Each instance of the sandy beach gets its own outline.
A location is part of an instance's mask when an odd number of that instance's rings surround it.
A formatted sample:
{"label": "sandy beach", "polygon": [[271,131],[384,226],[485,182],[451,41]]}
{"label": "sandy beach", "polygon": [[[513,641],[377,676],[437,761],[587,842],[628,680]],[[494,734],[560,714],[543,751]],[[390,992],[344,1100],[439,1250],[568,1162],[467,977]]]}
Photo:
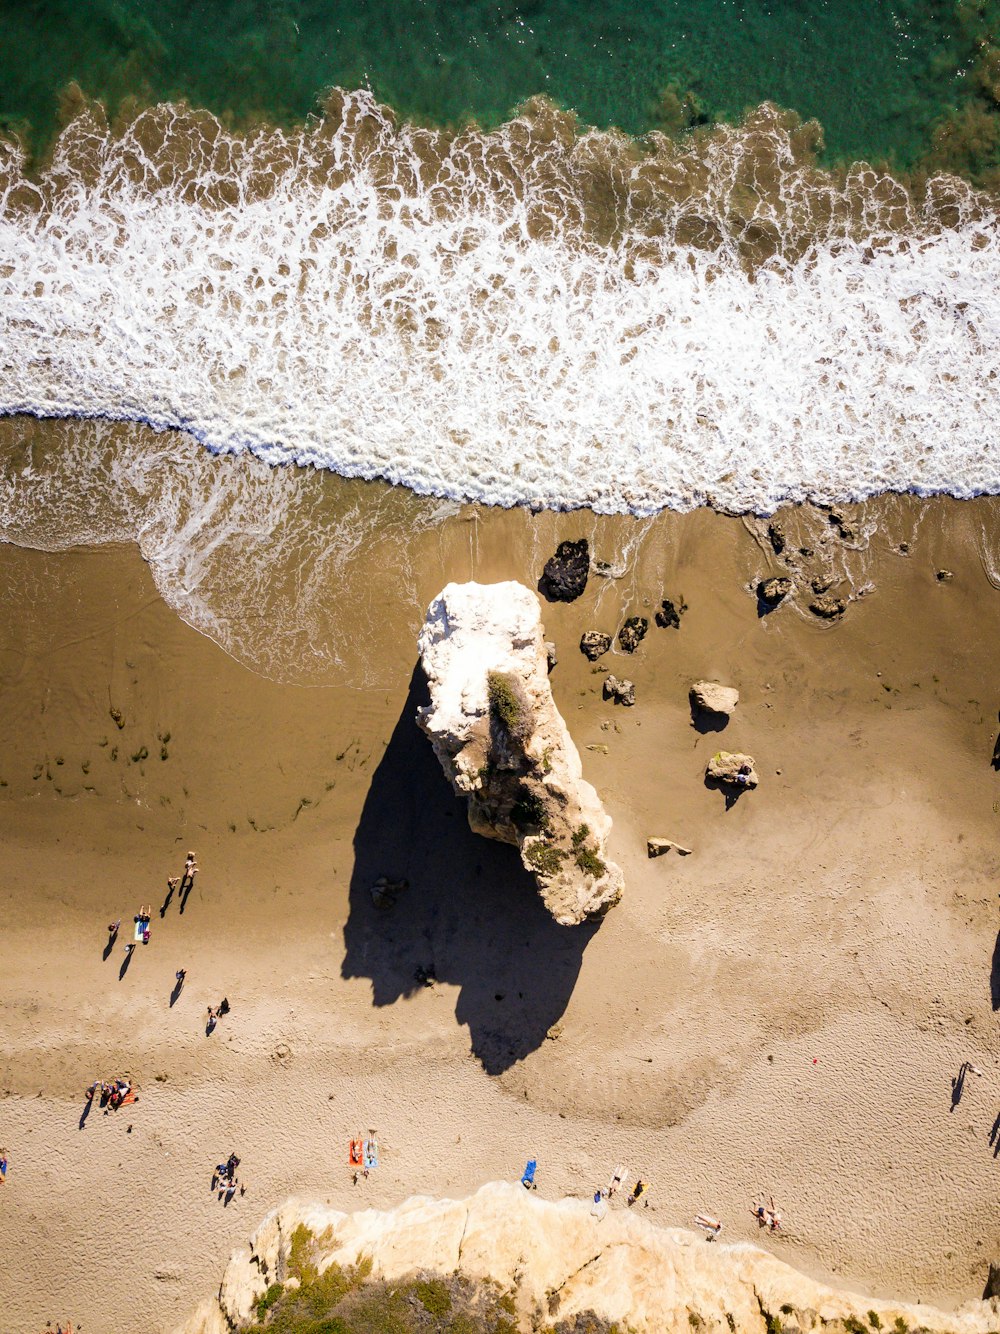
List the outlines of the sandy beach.
{"label": "sandy beach", "polygon": [[[87,1333],[173,1330],[217,1284],[224,1262],[269,1210],[292,1194],[346,1209],[393,1206],[414,1192],[463,1195],[539,1160],[539,1194],[587,1198],[620,1160],[651,1180],[649,1218],[676,1227],[706,1209],[801,1270],[852,1290],[950,1306],[981,1294],[989,1261],[1000,1259],[998,846],[1000,775],[989,766],[998,724],[1000,503],[889,496],[844,510],[854,542],[815,509],[781,514],[789,548],[776,557],[762,522],[701,511],[644,521],[462,508],[422,537],[406,588],[387,588],[384,550],[362,551],[327,633],[350,649],[356,623],[378,621],[376,685],[299,685],[265,680],[168,608],[135,545],[52,552],[0,546],[0,828],[3,834],[0,1135],[11,1165],[0,1195],[0,1298],[5,1332],[38,1334],[48,1320],[71,1318]],[[571,605],[542,605],[546,631],[559,650],[552,691],[614,825],[610,850],[626,876],[625,898],[598,927],[555,927],[512,849],[474,837],[413,715],[421,697],[414,634],[426,605],[448,579],[535,581],[557,540],[584,535],[614,570]],[[601,676],[578,650],[580,633],[653,612],[665,596],[688,604],[679,629],[651,628],[639,651],[600,662],[636,683],[635,709],[603,702]],[[799,600],[762,617],[751,587],[800,548],[798,581],[828,569],[852,599],[842,620],[822,622]],[[706,761],[720,745],[754,755],[762,783],[730,807],[702,782]],[[687,688],[703,677],[738,687],[742,700],[723,734],[693,727]],[[140,1101],[107,1115],[83,1099],[90,1081],[129,1073]],[[369,1127],[378,1130],[383,1162],[367,1182],[351,1185],[346,1142]],[[225,1207],[209,1189],[212,1167],[235,1149],[248,1190]],[[781,1203],[786,1234],[761,1239],[747,1206],[762,1191]],[[151,938],[123,968],[126,931],[141,903],[153,904]],[[189,847],[201,866],[191,895],[159,909]],[[395,908],[377,911],[368,891],[379,874],[410,881]],[[675,838],[693,853],[647,859],[647,837]],[[227,996],[232,1009],[206,1037],[206,1009]],[[123,936],[105,958],[106,923],[120,916]],[[188,970],[179,1000],[169,1005],[177,968]],[[967,1060],[984,1072],[955,1084]]]}

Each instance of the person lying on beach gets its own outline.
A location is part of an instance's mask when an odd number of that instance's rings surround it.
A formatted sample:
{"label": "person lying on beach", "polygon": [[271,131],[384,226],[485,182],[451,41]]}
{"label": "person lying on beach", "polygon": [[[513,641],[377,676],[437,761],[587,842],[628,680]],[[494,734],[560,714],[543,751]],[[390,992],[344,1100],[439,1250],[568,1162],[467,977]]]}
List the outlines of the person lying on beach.
{"label": "person lying on beach", "polygon": [[8,1167],[7,1149],[0,1149],[0,1184],[4,1183],[6,1178]]}
{"label": "person lying on beach", "polygon": [[213,1032],[217,1022],[217,1013],[210,1005],[208,1008],[208,1015],[206,1027],[206,1034],[209,1035]]}
{"label": "person lying on beach", "polygon": [[715,1217],[699,1213],[693,1218],[696,1225],[704,1229],[709,1235],[708,1240],[713,1240],[717,1238],[722,1229],[722,1222]]}
{"label": "person lying on beach", "polygon": [[636,1203],[639,1199],[648,1189],[648,1183],[637,1177],[635,1185],[627,1200],[627,1205],[630,1207]]}

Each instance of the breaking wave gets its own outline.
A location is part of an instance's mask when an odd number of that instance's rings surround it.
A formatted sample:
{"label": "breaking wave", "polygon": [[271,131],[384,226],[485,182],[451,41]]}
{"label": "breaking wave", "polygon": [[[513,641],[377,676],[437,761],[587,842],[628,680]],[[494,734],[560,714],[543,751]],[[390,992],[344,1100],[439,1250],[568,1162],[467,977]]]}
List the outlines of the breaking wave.
{"label": "breaking wave", "polygon": [[266,127],[240,138],[207,114],[161,104],[112,132],[97,107],[87,107],[65,128],[42,175],[30,179],[18,148],[4,145],[0,159],[0,412],[129,420],[185,430],[216,453],[250,451],[267,464],[312,464],[348,477],[388,479],[423,494],[498,504],[644,514],[702,504],[763,513],[785,500],[858,498],[891,489],[966,495],[1000,490],[1000,454],[990,446],[1000,424],[1000,267],[996,212],[958,179],[934,178],[917,192],[863,165],[839,177],[815,168],[818,128],[764,105],[738,127],[721,127],[685,143],[589,131],[539,98],[500,130],[448,132],[401,125],[366,93],[334,93],[322,117],[292,134]]}

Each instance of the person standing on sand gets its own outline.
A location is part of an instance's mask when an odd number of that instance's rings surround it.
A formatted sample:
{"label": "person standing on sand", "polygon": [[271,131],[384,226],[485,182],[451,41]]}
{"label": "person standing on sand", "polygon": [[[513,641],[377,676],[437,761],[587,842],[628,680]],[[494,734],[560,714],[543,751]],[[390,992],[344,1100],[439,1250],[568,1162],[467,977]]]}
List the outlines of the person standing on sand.
{"label": "person standing on sand", "polygon": [[4,1184],[6,1177],[8,1166],[7,1150],[4,1148],[0,1150],[0,1184]]}

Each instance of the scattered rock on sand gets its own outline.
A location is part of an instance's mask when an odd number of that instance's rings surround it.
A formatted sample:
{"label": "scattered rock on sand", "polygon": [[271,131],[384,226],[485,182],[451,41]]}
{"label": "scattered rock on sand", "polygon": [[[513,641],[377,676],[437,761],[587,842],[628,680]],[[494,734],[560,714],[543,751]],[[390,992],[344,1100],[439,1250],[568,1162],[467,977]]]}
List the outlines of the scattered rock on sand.
{"label": "scattered rock on sand", "polygon": [[590,567],[589,545],[586,537],[575,541],[562,541],[554,554],[546,563],[540,581],[540,590],[549,601],[574,601],[584,592],[587,583]]}
{"label": "scattered rock on sand", "polygon": [[755,768],[755,762],[750,755],[720,751],[709,760],[706,770],[706,776],[719,782],[737,788],[755,788],[759,781],[759,776]]}
{"label": "scattered rock on sand", "polygon": [[583,633],[580,643],[580,651],[592,662],[609,651],[612,643],[611,635],[591,630]]}
{"label": "scattered rock on sand", "polygon": [[661,628],[680,628],[680,617],[687,609],[687,605],[681,600],[679,606],[669,599],[662,599],[660,608],[655,614],[655,624]]}
{"label": "scattered rock on sand", "polygon": [[772,521],[768,527],[768,537],[771,544],[772,548],[776,555],[780,555],[784,551],[786,544],[786,538],[784,530],[780,523],[776,521]]}
{"label": "scattered rock on sand", "polygon": [[630,680],[618,678],[612,674],[608,674],[603,683],[603,695],[605,699],[611,699],[627,707],[632,707],[635,703],[635,686]]}
{"label": "scattered rock on sand", "polygon": [[757,586],[757,595],[760,601],[771,607],[777,606],[791,591],[793,586],[790,578],[780,576],[761,580]]}
{"label": "scattered rock on sand", "polygon": [[673,850],[682,856],[690,855],[692,850],[671,840],[651,837],[647,839],[647,852],[649,858],[654,858]]}
{"label": "scattered rock on sand", "polygon": [[624,881],[619,867],[606,858],[605,850],[612,823],[594,789],[583,777],[580,756],[555,705],[549,681],[538,598],[519,583],[449,584],[431,604],[417,642],[430,691],[430,703],[416,714],[456,792],[467,797],[469,824],[475,833],[515,845],[551,915],[564,926],[603,915],[621,896]]}
{"label": "scattered rock on sand", "polygon": [[689,693],[692,704],[700,711],[721,715],[729,718],[739,701],[739,690],[713,682],[701,681],[691,685]]}
{"label": "scattered rock on sand", "polygon": [[814,597],[809,604],[809,608],[816,616],[829,620],[835,619],[843,615],[846,610],[847,604],[845,599],[822,594]]}
{"label": "scattered rock on sand", "polygon": [[646,635],[649,623],[645,617],[633,616],[626,619],[618,634],[619,644],[624,652],[633,653]]}
{"label": "scattered rock on sand", "polygon": [[553,641],[545,641],[544,646],[546,654],[548,670],[550,674],[557,664],[558,660],[556,646]]}
{"label": "scattered rock on sand", "polygon": [[953,572],[947,569],[939,569],[936,573],[936,579],[940,582],[947,582],[953,580],[954,576]]}

